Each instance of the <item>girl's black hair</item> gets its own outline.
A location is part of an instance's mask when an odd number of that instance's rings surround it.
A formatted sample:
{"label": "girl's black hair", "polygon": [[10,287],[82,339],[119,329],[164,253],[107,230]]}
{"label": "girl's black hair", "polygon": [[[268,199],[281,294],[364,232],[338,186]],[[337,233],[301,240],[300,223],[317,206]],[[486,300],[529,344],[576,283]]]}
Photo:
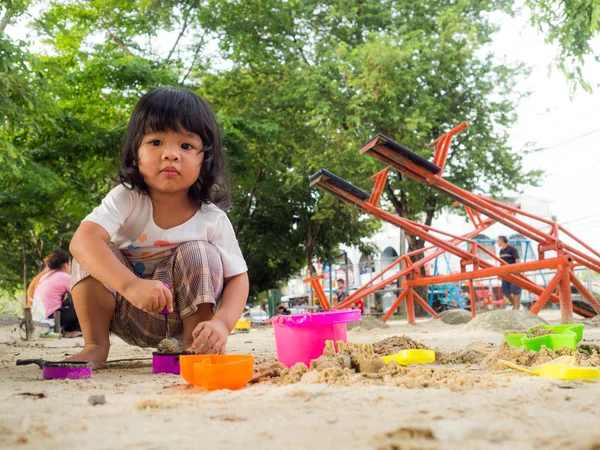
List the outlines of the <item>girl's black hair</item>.
{"label": "girl's black hair", "polygon": [[189,189],[189,197],[197,203],[199,208],[205,203],[215,203],[223,209],[229,208],[230,193],[225,179],[226,163],[222,147],[220,130],[215,116],[208,103],[187,89],[171,87],[154,88],[143,96],[135,107],[128,124],[125,137],[121,145],[121,169],[119,173],[119,181],[127,188],[137,190],[148,195],[148,187],[139,171],[138,150],[146,133],[171,131],[176,132],[189,131],[200,136],[203,143],[204,158],[198,179]]}
{"label": "girl's black hair", "polygon": [[70,259],[68,253],[60,249],[55,249],[47,259],[47,264],[50,270],[60,270],[65,264],[69,263]]}

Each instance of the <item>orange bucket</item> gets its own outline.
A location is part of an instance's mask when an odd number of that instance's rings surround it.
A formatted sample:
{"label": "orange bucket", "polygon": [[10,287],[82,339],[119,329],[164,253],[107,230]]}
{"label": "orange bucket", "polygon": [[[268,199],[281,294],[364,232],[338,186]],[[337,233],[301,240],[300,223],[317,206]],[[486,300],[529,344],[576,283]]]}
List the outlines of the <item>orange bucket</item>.
{"label": "orange bucket", "polygon": [[185,381],[193,385],[201,387],[210,390],[226,389],[233,390],[237,390],[243,388],[252,379],[254,371],[254,357],[250,355],[182,355],[180,359],[181,374]]}

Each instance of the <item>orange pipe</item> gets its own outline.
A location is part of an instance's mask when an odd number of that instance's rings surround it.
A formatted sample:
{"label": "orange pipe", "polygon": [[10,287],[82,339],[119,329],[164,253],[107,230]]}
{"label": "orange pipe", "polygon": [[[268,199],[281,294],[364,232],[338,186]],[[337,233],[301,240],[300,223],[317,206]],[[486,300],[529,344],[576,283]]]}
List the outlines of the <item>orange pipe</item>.
{"label": "orange pipe", "polygon": [[414,325],[415,325],[416,321],[414,303],[414,292],[412,288],[408,288],[408,293],[406,301],[407,302],[406,307],[407,305],[407,319],[409,324]]}
{"label": "orange pipe", "polygon": [[427,277],[414,280],[405,280],[402,284],[407,287],[426,286],[432,284],[439,284],[443,283],[476,279],[527,271],[554,268],[560,265],[564,265],[570,263],[570,258],[566,256],[559,257],[546,260],[536,261],[514,264],[468,272],[431,277]]}
{"label": "orange pipe", "polygon": [[[411,252],[402,256],[376,275],[367,283],[359,288],[346,299],[342,302],[334,306],[334,309],[342,309],[347,307],[354,303],[357,299],[362,298],[375,292],[381,288],[405,276],[411,269],[404,269],[400,272],[382,281],[367,290],[367,287],[380,277],[388,270],[397,264],[400,260],[435,248],[435,246],[429,246],[429,247]],[[486,221],[484,224],[471,232],[460,238],[450,241],[450,244],[456,244],[464,240],[473,237],[491,226],[494,221]],[[419,268],[442,254],[448,250],[438,250],[432,254],[423,258],[413,265],[413,269]]]}
{"label": "orange pipe", "polygon": [[398,308],[408,293],[408,290],[404,289],[390,307],[390,309],[384,315],[382,319],[385,323],[389,319]]}
{"label": "orange pipe", "polygon": [[441,135],[437,138],[432,141],[428,144],[427,145],[428,147],[432,147],[436,145],[443,137],[450,135],[454,135],[462,131],[467,128],[468,128],[469,124],[467,122],[463,122],[458,125],[452,129],[445,133]]}
{"label": "orange pipe", "polygon": [[559,284],[560,296],[559,295],[561,318],[561,324],[573,324],[573,306],[572,302],[570,278],[568,273],[569,271],[567,266],[562,265],[557,268],[561,273],[561,280]]}
{"label": "orange pipe", "polygon": [[373,206],[377,206],[384,189],[388,177],[389,169],[387,168],[375,174],[375,181],[373,189],[370,197],[368,202]]}
{"label": "orange pipe", "polygon": [[548,284],[536,302],[533,306],[530,311],[533,314],[538,314],[546,303],[550,296],[555,290],[560,281],[561,275],[557,270],[557,272]]}
{"label": "orange pipe", "polygon": [[430,314],[435,318],[439,318],[439,316],[430,306],[417,292],[413,290],[413,294],[418,303],[420,303],[423,308]]}
{"label": "orange pipe", "polygon": [[476,314],[476,300],[474,287],[473,282],[472,280],[469,280],[469,289],[471,300],[471,314],[472,318],[475,318]]}
{"label": "orange pipe", "polygon": [[317,276],[309,277],[302,281],[306,283],[310,282],[316,295],[319,302],[323,310],[328,310],[332,308],[326,296],[323,287],[319,281],[325,277],[322,275],[315,275]]}

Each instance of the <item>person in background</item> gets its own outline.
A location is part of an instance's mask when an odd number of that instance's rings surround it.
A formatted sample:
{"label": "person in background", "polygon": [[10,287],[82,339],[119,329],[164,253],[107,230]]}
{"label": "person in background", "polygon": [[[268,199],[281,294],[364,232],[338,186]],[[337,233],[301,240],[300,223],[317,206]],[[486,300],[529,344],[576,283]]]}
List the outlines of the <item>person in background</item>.
{"label": "person in background", "polygon": [[[337,280],[337,289],[335,292],[336,300],[336,304],[338,304],[344,300],[347,296],[347,291],[345,285],[345,281],[341,278]],[[360,310],[363,315],[364,313],[364,307],[365,309],[364,303],[362,299],[358,299],[357,301],[352,304],[351,308]]]}
{"label": "person in background", "polygon": [[279,304],[277,307],[277,315],[290,315],[290,311],[282,304]]}
{"label": "person in background", "polygon": [[30,307],[33,305],[34,294],[40,280],[42,276],[49,272],[47,265],[48,256],[42,262],[40,266],[38,274],[33,278],[29,285],[27,289],[27,306]]}
{"label": "person in background", "polygon": [[64,250],[56,249],[47,259],[47,264],[48,272],[41,276],[34,293],[34,304],[41,310],[43,310],[43,315],[48,319],[52,319],[55,311],[59,310],[61,314],[60,324],[64,337],[76,337],[81,336],[81,331],[71,296],[71,268],[69,255]]}
{"label": "person in background", "polygon": [[347,296],[347,292],[345,286],[345,281],[341,278],[337,280],[337,289],[334,294],[336,297],[336,304],[338,304],[344,300]]}
{"label": "person in background", "polygon": [[[497,242],[500,249],[499,257],[508,264],[516,264],[520,263],[519,253],[516,247],[508,244],[508,240],[506,236],[499,236]],[[503,279],[501,289],[503,294],[511,301],[514,310],[519,310],[520,304],[521,288]]]}

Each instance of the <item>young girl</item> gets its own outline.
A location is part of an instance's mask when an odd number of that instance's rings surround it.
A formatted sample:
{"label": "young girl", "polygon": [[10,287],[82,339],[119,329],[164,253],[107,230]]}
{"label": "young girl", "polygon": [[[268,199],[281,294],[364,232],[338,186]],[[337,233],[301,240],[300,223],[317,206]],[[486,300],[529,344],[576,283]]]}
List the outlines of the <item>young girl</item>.
{"label": "young girl", "polygon": [[97,208],[85,218],[73,236],[70,246],[73,255],[72,294],[85,343],[83,350],[68,360],[89,361],[96,367],[104,366],[109,352],[109,332],[113,332],[129,344],[145,347],[156,346],[165,336],[165,319],[161,312],[165,307],[170,313],[169,318],[172,336],[180,339],[184,349],[202,353],[225,353],[228,335],[243,312],[248,293],[247,268],[227,215],[214,203],[228,197],[228,190],[224,182],[225,163],[217,121],[209,105],[187,90],[168,87],[154,89],[142,97],[132,113],[121,149],[120,185],[112,190]]}

